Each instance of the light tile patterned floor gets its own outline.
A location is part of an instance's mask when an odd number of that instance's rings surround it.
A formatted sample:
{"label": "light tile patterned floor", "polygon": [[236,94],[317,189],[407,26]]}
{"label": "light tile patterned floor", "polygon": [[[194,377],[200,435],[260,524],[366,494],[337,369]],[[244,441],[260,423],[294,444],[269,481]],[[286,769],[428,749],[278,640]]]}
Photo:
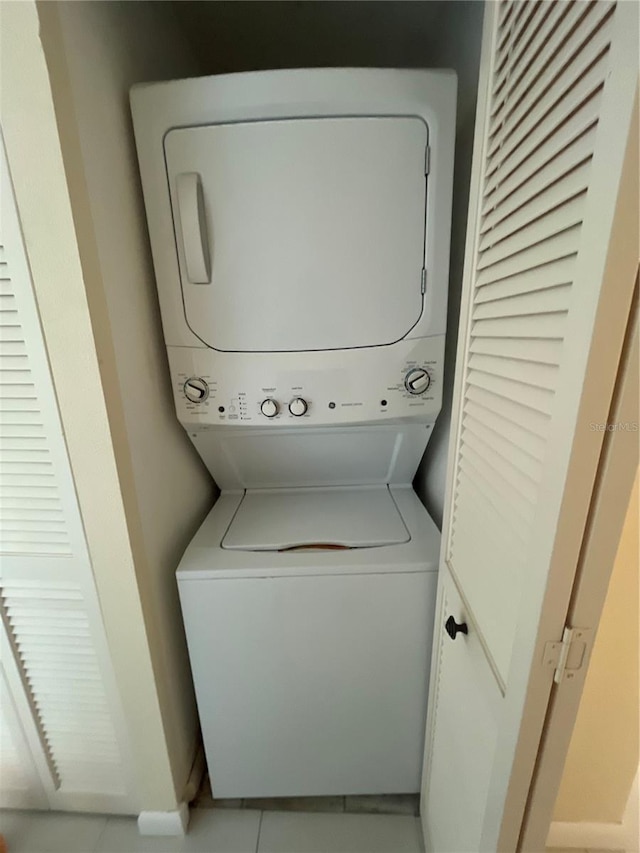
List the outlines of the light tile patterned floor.
{"label": "light tile patterned floor", "polygon": [[285,812],[264,812],[258,847],[259,853],[417,853],[423,849],[419,818],[393,815],[305,813]]}
{"label": "light tile patterned floor", "polygon": [[[5,835],[10,853],[424,853],[419,819],[411,815],[330,812],[264,811],[246,808],[192,809],[189,833],[183,838],[140,837],[135,818],[110,817],[40,812],[22,812],[0,811],[0,832]],[[546,853],[606,853],[594,850],[564,850],[547,848]]]}
{"label": "light tile patterned floor", "polygon": [[325,812],[337,813],[342,812],[353,813],[396,814],[417,816],[419,812],[419,794],[407,794],[371,796],[345,796],[301,797],[221,800],[213,798],[208,777],[206,777],[192,805],[196,808],[247,808],[268,811]]}
{"label": "light tile patterned floor", "polygon": [[424,853],[419,820],[413,816],[401,815],[313,813],[262,811],[245,809],[193,809],[189,833],[183,838],[140,837],[135,819],[48,813],[0,812],[0,832],[5,833],[10,853]]}

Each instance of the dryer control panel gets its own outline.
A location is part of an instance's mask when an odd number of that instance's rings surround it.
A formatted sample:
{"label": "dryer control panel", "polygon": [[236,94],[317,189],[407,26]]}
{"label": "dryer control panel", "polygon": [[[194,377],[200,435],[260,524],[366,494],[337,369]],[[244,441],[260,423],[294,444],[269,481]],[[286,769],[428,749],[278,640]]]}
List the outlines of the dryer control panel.
{"label": "dryer control panel", "polygon": [[392,420],[428,422],[436,419],[441,406],[444,335],[414,340],[403,340],[389,347],[294,353],[227,353],[205,348],[168,347],[174,396],[179,419],[187,427],[193,425],[295,427],[380,422]]}

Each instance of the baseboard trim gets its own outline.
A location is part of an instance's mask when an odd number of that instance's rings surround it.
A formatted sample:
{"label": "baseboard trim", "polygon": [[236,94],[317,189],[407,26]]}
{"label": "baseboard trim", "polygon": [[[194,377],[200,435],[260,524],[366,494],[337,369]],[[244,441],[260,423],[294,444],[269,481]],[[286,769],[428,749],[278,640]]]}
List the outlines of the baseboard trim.
{"label": "baseboard trim", "polygon": [[625,853],[637,853],[639,849],[639,788],[638,773],[634,779],[621,823],[589,823],[551,822],[547,842],[547,847],[568,848],[595,849],[607,851],[625,851]]}
{"label": "baseboard trim", "polygon": [[187,803],[181,803],[175,811],[142,811],[138,816],[138,830],[140,835],[159,836],[185,836],[189,820],[189,809]]}
{"label": "baseboard trim", "polygon": [[547,846],[554,848],[578,848],[582,850],[586,848],[595,848],[600,850],[615,851],[625,850],[625,844],[627,840],[626,828],[620,823],[590,823],[552,822],[550,828],[547,840]]}

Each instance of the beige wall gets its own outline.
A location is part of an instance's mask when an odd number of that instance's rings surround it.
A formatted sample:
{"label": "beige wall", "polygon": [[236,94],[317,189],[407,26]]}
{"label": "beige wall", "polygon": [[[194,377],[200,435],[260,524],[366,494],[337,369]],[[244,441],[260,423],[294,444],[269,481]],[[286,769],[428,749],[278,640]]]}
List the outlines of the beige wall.
{"label": "beige wall", "polygon": [[83,271],[132,552],[177,798],[182,796],[198,743],[199,729],[175,580],[175,568],[188,542],[214,501],[213,484],[174,415],[133,139],[128,98],[129,88],[134,82],[187,76],[198,71],[171,15],[171,4],[130,2],[47,2],[39,4],[43,46],[49,68]]}
{"label": "beige wall", "polygon": [[640,717],[638,696],[639,646],[638,605],[639,528],[638,479],[637,474],[594,647],[554,814],[554,821],[577,822],[616,823],[621,821],[639,761],[638,740]]}

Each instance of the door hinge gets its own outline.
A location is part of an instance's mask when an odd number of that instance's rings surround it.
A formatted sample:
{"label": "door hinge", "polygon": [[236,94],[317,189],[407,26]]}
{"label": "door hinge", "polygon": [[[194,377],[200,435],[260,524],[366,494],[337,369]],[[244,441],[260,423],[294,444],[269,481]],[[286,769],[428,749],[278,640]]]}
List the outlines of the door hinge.
{"label": "door hinge", "polygon": [[591,633],[591,629],[564,627],[563,636],[561,642],[549,642],[545,644],[543,666],[555,669],[553,680],[557,685],[565,679],[573,679],[576,672],[581,670],[586,659],[587,643]]}
{"label": "door hinge", "polygon": [[425,149],[425,175],[428,175],[430,172],[430,147],[428,144]]}
{"label": "door hinge", "polygon": [[421,294],[425,295],[426,289],[426,268],[423,268],[421,272]]}

